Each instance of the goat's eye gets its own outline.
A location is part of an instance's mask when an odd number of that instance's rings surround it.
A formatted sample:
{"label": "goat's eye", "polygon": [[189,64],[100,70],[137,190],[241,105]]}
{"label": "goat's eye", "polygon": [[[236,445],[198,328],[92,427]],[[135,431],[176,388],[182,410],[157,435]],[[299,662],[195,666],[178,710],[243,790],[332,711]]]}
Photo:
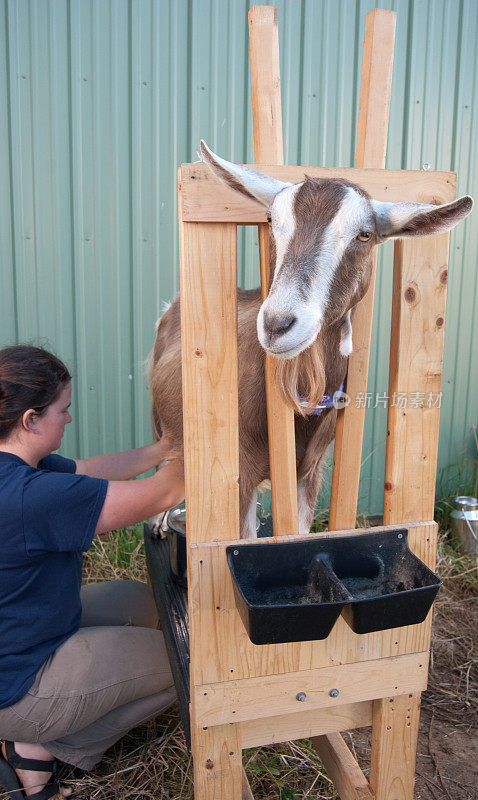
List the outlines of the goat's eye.
{"label": "goat's eye", "polygon": [[369,241],[371,237],[371,232],[361,231],[357,236],[356,238],[361,242],[365,242]]}
{"label": "goat's eye", "polygon": [[269,214],[267,214],[266,220],[267,218],[267,223],[271,224],[271,215]]}

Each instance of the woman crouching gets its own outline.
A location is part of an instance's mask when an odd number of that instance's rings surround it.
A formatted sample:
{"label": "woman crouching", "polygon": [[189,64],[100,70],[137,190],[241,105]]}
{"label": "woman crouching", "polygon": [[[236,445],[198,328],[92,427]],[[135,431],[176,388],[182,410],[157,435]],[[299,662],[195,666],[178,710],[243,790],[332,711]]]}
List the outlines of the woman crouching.
{"label": "woman crouching", "polygon": [[89,549],[96,534],[131,525],[178,504],[184,497],[183,465],[177,460],[168,460],[153,476],[135,481],[131,479],[162,463],[168,455],[168,443],[164,441],[126,452],[80,460],[67,459],[52,453],[60,447],[66,425],[70,422],[71,377],[65,365],[51,353],[27,344],[0,349],[0,736],[3,740],[0,755],[0,783],[12,799],[45,800],[70,793],[54,779],[58,760],[88,771],[101,759],[103,752],[131,728],[153,717],[175,701],[173,681],[151,591],[146,585],[133,581],[115,581],[81,587],[82,554]]}

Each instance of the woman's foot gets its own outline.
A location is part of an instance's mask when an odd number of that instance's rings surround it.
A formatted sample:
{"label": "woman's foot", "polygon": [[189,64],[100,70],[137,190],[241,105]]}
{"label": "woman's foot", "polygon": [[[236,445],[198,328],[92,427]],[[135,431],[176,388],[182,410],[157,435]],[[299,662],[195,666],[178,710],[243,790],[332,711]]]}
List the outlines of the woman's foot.
{"label": "woman's foot", "polygon": [[[52,771],[36,771],[28,769],[15,768],[15,772],[23,788],[24,793],[26,797],[37,794],[46,786],[53,773],[53,766],[55,759],[42,745],[38,744],[21,743],[15,742],[14,747],[16,754],[21,757],[27,759],[37,760],[45,762],[51,761],[52,765]],[[69,797],[73,791],[71,787],[60,787],[58,797]],[[5,742],[2,745],[2,752],[5,759],[8,758]]]}

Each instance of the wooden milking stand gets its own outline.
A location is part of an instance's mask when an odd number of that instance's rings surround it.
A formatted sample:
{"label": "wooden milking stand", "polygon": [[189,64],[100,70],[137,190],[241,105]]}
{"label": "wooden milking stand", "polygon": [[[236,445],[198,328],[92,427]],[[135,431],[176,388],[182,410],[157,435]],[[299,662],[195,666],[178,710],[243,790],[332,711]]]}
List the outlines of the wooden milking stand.
{"label": "wooden milking stand", "polygon": [[[310,736],[342,799],[412,800],[420,697],[427,684],[431,613],[422,624],[362,635],[355,634],[340,616],[328,638],[319,641],[257,646],[251,644],[237,612],[224,548],[239,537],[237,350],[237,304],[236,225],[259,224],[262,287],[266,291],[270,249],[264,208],[220,184],[204,164],[185,164],[179,169],[179,209],[185,462],[188,523],[188,563],[190,650],[190,714],[196,800],[236,800],[251,793],[242,772],[242,748]],[[285,181],[298,182],[305,176],[344,177],[364,187],[375,199],[442,203],[454,200],[456,182],[453,173],[384,171],[393,56],[395,13],[376,10],[367,15],[355,170],[283,166],[277,18],[273,7],[253,7],[249,13],[255,158],[259,170]],[[440,393],[448,252],[448,233],[427,238],[398,241],[395,246],[389,392]],[[433,570],[435,563],[437,529],[433,516],[438,439],[439,408],[403,408],[389,403],[385,481],[384,526],[407,527],[410,547]],[[274,528],[281,540],[303,540],[298,536],[293,412],[285,406],[268,375],[267,402],[269,420]],[[329,532],[312,536],[361,535],[365,531],[355,530],[364,412],[353,403],[338,414]],[[375,281],[356,310],[353,325],[354,352],[349,361],[347,392],[353,398],[366,389]],[[343,740],[339,732],[373,724],[370,785]],[[297,702],[298,692],[306,693],[306,702]],[[262,547],[262,539],[246,546]]]}

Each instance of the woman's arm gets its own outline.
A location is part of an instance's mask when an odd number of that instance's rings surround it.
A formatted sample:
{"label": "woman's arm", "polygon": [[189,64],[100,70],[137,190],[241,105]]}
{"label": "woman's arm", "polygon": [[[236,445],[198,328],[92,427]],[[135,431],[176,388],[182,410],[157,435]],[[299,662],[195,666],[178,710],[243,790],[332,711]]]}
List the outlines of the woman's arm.
{"label": "woman's arm", "polygon": [[109,482],[105,501],[96,528],[96,534],[131,525],[175,506],[184,498],[184,475],[182,461],[176,460],[168,461],[153,477],[131,481],[113,481]]}
{"label": "woman's arm", "polygon": [[82,460],[76,460],[76,474],[83,474],[92,477],[104,478],[110,481],[126,481],[137,476],[158,465],[170,454],[170,442],[164,435],[157,443],[118,453],[94,457]]}

